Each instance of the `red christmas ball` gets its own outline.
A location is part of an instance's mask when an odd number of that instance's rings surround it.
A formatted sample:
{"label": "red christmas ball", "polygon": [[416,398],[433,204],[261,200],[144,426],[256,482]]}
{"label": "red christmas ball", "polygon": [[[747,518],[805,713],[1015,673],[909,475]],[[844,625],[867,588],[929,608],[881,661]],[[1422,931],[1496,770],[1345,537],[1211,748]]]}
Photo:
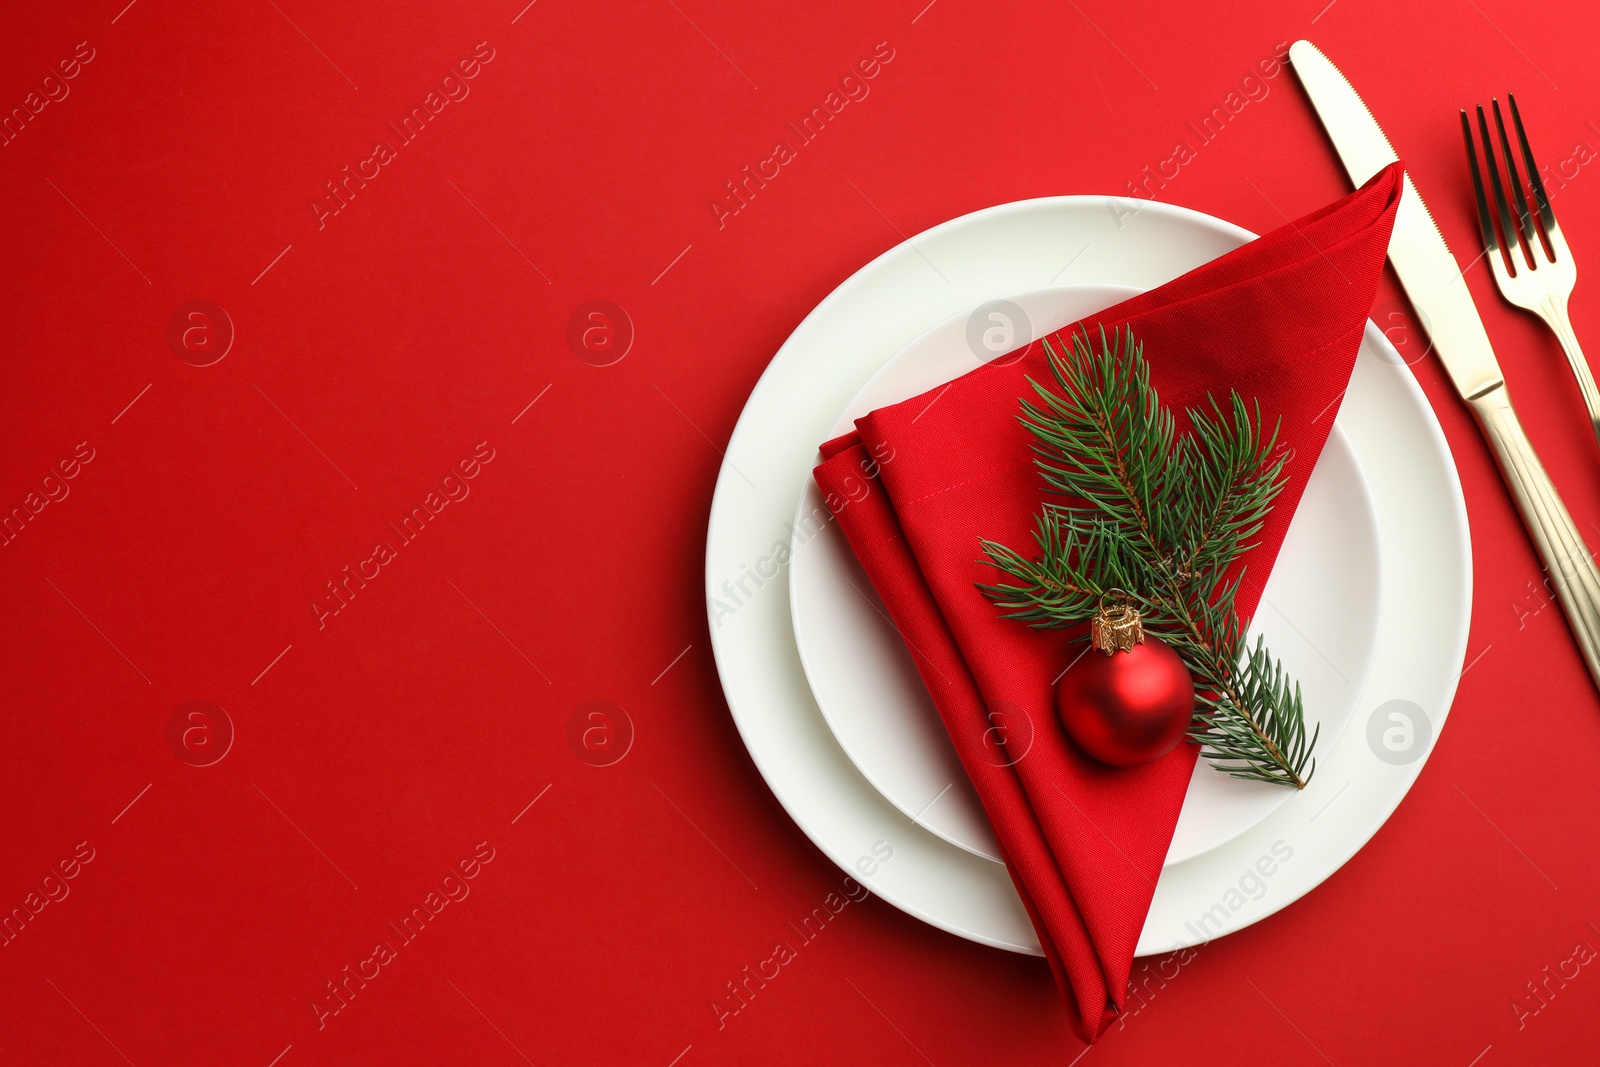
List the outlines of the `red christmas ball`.
{"label": "red christmas ball", "polygon": [[1056,693],[1058,715],[1067,734],[1085,753],[1111,766],[1128,767],[1152,762],[1172,750],[1186,735],[1194,712],[1195,696],[1192,679],[1180,656],[1161,639],[1144,635],[1136,613],[1126,607],[1118,614],[1101,613],[1094,621],[1092,647],[1060,678]]}

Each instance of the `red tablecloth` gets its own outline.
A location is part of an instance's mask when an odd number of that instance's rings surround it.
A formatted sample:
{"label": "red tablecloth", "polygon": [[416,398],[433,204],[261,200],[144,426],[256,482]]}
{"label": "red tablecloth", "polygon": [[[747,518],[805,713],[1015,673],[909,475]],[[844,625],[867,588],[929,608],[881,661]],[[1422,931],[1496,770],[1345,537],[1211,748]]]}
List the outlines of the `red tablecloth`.
{"label": "red tablecloth", "polygon": [[[878,900],[851,901],[774,981],[727,999],[842,877],[780,810],[741,748],[710,660],[702,586],[705,517],[722,450],[748,391],[793,325],[846,275],[908,234],[993,203],[1060,192],[1137,192],[1267,230],[1348,188],[1291,75],[1274,64],[1285,43],[1309,35],[1346,69],[1386,125],[1455,248],[1476,245],[1454,108],[1513,88],[1552,175],[1555,206],[1581,265],[1600,271],[1596,14],[1548,5],[1338,2],[1287,14],[1281,5],[827,5],[778,10],[686,0],[598,9],[549,1],[338,9],[292,0],[211,8],[116,0],[11,10],[0,38],[0,230],[6,242],[0,480],[4,772],[0,777],[0,1047],[14,1064],[681,1063],[1065,1063],[1078,1054],[1044,964],[941,934]],[[1091,1055],[1111,1062],[1348,1063],[1541,1064],[1592,1059],[1599,1019],[1600,861],[1589,831],[1600,812],[1600,705],[1479,437],[1431,358],[1414,367],[1457,453],[1477,557],[1473,632],[1459,702],[1419,782],[1387,826],[1344,869],[1296,905],[1183,961],[1136,966],[1136,1007]],[[1558,349],[1533,319],[1501,305],[1480,262],[1470,279],[1534,440],[1583,527],[1600,543],[1600,460]],[[1374,315],[1412,358],[1422,353],[1392,279]],[[1600,346],[1592,279],[1573,307],[1578,333]]]}

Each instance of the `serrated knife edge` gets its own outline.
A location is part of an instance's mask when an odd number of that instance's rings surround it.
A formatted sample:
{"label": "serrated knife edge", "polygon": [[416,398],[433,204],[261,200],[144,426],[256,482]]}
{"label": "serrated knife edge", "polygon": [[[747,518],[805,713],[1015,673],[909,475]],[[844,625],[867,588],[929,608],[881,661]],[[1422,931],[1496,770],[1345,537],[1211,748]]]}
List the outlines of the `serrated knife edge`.
{"label": "serrated knife edge", "polygon": [[[1471,399],[1503,384],[1503,376],[1459,265],[1408,171],[1406,175],[1388,252],[1389,258],[1453,382],[1463,397]],[[1347,77],[1312,42],[1300,40],[1290,47],[1291,63],[1353,183],[1358,186],[1399,157],[1386,134]]]}

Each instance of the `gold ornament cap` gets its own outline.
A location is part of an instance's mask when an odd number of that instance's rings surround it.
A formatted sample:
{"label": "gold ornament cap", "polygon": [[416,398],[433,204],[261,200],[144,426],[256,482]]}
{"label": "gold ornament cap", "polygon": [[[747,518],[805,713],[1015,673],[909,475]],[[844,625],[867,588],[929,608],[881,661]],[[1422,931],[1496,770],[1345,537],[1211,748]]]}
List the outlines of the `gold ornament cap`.
{"label": "gold ornament cap", "polygon": [[[1092,617],[1090,628],[1091,647],[1110,656],[1119,651],[1125,652],[1144,642],[1145,635],[1140,614],[1133,606],[1129,597],[1122,589],[1112,589],[1103,594],[1096,614]],[[1107,596],[1121,596],[1121,602],[1108,607],[1105,601]]]}

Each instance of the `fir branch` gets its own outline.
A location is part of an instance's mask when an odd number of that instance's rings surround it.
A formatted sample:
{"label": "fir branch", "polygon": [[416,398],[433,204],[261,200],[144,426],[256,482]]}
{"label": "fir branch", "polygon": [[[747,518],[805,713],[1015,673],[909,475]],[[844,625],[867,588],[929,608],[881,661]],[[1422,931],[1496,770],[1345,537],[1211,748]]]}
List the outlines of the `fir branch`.
{"label": "fir branch", "polygon": [[1317,730],[1307,736],[1301,691],[1260,640],[1249,649],[1234,604],[1244,571],[1237,561],[1252,545],[1281,487],[1287,454],[1277,453],[1277,431],[1264,432],[1259,407],[1232,393],[1227,404],[1187,410],[1190,430],[1182,435],[1152,386],[1141,346],[1129,331],[1108,337],[1102,327],[1098,350],[1082,334],[1074,335],[1070,352],[1045,343],[1053,384],[1031,382],[1036,398],[1023,400],[1020,420],[1033,437],[1036,464],[1047,487],[1067,501],[1045,503],[1036,518],[1034,558],[992,541],[981,542],[987,560],[1012,581],[979,587],[1007,616],[1043,629],[1075,626],[1092,616],[1106,590],[1131,590],[1147,631],[1167,641],[1182,658],[1196,681],[1197,710],[1188,735],[1219,770],[1235,777],[1303,788],[1312,774]]}

